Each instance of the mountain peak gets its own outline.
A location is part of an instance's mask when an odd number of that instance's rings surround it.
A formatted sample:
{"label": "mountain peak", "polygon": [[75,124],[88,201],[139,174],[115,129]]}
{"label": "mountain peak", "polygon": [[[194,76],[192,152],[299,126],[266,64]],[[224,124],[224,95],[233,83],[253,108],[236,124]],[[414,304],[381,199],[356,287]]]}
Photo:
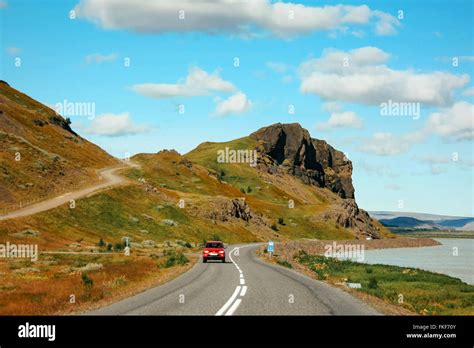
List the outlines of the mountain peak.
{"label": "mountain peak", "polygon": [[262,142],[259,150],[262,155],[270,158],[273,162],[270,166],[270,171],[275,169],[271,167],[277,166],[290,174],[299,178],[308,184],[328,188],[343,198],[354,198],[354,189],[352,183],[352,165],[351,161],[347,159],[343,152],[336,150],[325,141],[312,138],[309,132],[298,123],[291,123],[287,124],[277,123],[272,125],[262,128],[251,134],[250,138]]}

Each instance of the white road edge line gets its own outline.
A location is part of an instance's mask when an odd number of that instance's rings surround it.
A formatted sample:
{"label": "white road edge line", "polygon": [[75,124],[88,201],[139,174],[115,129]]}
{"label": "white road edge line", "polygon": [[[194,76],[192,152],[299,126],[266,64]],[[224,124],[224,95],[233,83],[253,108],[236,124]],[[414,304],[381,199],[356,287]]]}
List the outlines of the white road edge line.
{"label": "white road edge line", "polygon": [[241,299],[237,299],[233,304],[230,309],[229,309],[225,315],[227,316],[231,316],[239,306],[242,300]]}
{"label": "white road edge line", "polygon": [[242,286],[242,289],[240,295],[241,297],[245,296],[246,292],[247,292],[247,288],[249,287],[245,286]]}

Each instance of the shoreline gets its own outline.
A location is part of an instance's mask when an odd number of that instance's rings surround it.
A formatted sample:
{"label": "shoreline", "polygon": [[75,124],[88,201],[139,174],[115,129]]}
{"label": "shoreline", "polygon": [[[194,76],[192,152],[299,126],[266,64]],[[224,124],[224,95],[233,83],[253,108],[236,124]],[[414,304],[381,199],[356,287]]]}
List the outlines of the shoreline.
{"label": "shoreline", "polygon": [[296,252],[300,250],[303,250],[310,254],[316,254],[320,255],[325,253],[325,246],[335,243],[338,245],[353,245],[362,246],[366,250],[401,248],[414,248],[434,246],[441,245],[441,243],[431,238],[417,238],[400,237],[396,238],[365,240],[303,240],[293,241],[277,242],[274,244],[281,246],[279,253],[283,254]]}

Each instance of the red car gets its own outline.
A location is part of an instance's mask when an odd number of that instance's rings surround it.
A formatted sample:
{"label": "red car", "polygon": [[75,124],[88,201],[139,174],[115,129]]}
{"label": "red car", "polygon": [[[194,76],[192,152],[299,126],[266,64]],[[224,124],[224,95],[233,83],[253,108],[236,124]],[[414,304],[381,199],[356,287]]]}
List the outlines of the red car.
{"label": "red car", "polygon": [[203,262],[205,263],[209,260],[219,260],[224,263],[225,263],[225,247],[222,241],[207,241],[203,251]]}

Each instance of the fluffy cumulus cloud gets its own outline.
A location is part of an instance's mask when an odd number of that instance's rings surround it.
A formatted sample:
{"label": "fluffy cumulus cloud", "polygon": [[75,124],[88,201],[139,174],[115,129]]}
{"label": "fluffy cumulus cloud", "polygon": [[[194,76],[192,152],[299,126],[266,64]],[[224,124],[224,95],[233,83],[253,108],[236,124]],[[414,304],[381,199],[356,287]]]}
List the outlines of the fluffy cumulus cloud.
{"label": "fluffy cumulus cloud", "polygon": [[94,53],[96,54],[91,54],[86,56],[85,60],[87,64],[96,63],[101,64],[101,63],[113,61],[117,59],[117,54],[113,53],[106,55],[98,53]]}
{"label": "fluffy cumulus cloud", "polygon": [[[409,133],[396,135],[388,132],[379,132],[366,139],[362,139],[359,143],[358,149],[363,152],[371,153],[382,156],[389,156],[398,155],[406,152],[415,144],[421,142],[430,136],[438,136],[448,141],[470,141],[474,140],[474,104],[463,101],[458,101],[451,106],[430,114],[425,123],[419,130]],[[417,157],[416,159],[421,162],[436,164],[444,163],[438,158],[421,158]]]}
{"label": "fluffy cumulus cloud", "polygon": [[359,103],[367,105],[378,105],[389,100],[400,102],[419,102],[423,105],[430,106],[449,106],[453,101],[452,97],[455,90],[464,87],[469,81],[469,74],[457,75],[439,71],[427,73],[422,73],[411,70],[396,70],[389,67],[385,64],[390,58],[389,54],[376,47],[364,47],[348,51],[325,50],[320,58],[311,59],[301,64],[299,70],[301,81],[301,92],[315,94],[327,101],[342,101]]}
{"label": "fluffy cumulus cloud", "polygon": [[278,2],[274,3],[268,0],[253,1],[207,0],[196,1],[192,0],[176,0],[172,1],[150,0],[82,0],[75,8],[78,17],[85,18],[94,22],[106,29],[125,29],[137,32],[150,33],[179,32],[193,32],[197,31],[215,33],[220,33],[224,32],[251,35],[268,32],[277,37],[290,37],[311,32],[322,31],[344,30],[349,26],[374,25],[376,34],[381,35],[390,35],[396,33],[396,28],[401,25],[398,20],[390,14],[380,11],[371,9],[365,5],[356,6],[348,5],[310,6],[299,4]]}
{"label": "fluffy cumulus cloud", "polygon": [[181,80],[174,84],[152,83],[137,84],[132,86],[132,90],[144,96],[156,99],[178,97],[186,97],[210,95],[214,92],[234,92],[236,89],[232,83],[224,80],[220,77],[218,71],[214,72],[210,74],[198,67],[192,67],[189,72],[187,77],[183,80]]}
{"label": "fluffy cumulus cloud", "polygon": [[430,115],[425,125],[425,130],[427,133],[439,135],[441,137],[459,141],[464,140],[474,140],[474,104],[469,103],[464,101],[460,101],[449,107],[441,110]]}
{"label": "fluffy cumulus cloud", "polygon": [[243,92],[239,91],[228,98],[224,100],[217,103],[215,111],[215,115],[219,116],[223,116],[228,114],[232,114],[241,113],[248,111],[252,107],[252,103]]}
{"label": "fluffy cumulus cloud", "polygon": [[363,127],[363,123],[360,117],[354,112],[350,111],[338,112],[337,111],[332,113],[329,119],[325,122],[318,123],[316,126],[316,129],[322,131],[331,130],[335,128],[352,128],[359,129]]}
{"label": "fluffy cumulus cloud", "polygon": [[150,130],[149,127],[144,126],[140,126],[134,125],[132,121],[128,112],[118,114],[108,113],[98,115],[92,122],[91,124],[85,131],[90,134],[112,137],[116,137],[128,135],[134,135],[148,132]]}

